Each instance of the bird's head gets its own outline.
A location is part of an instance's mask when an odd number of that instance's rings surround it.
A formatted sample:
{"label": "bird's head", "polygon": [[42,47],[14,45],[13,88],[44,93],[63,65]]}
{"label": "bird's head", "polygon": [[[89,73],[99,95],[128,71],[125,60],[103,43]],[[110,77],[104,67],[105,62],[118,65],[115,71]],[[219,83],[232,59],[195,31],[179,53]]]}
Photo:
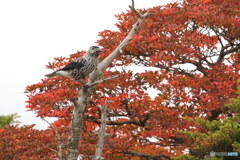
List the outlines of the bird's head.
{"label": "bird's head", "polygon": [[88,54],[92,55],[90,56],[98,57],[99,53],[103,51],[99,48],[101,47],[95,46],[91,46],[88,51]]}

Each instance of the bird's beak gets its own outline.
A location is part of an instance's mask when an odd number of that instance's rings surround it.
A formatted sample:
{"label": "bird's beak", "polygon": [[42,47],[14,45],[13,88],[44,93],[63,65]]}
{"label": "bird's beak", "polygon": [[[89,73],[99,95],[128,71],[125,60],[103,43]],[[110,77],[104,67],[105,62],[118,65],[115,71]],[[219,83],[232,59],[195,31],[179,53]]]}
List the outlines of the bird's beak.
{"label": "bird's beak", "polygon": [[97,52],[103,52],[103,50],[99,49],[98,48]]}

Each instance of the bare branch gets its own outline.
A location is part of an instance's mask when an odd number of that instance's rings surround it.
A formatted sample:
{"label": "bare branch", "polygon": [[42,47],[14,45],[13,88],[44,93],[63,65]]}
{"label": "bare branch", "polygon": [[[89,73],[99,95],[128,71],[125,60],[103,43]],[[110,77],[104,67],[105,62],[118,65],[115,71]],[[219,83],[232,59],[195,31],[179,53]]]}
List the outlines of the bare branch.
{"label": "bare branch", "polygon": [[[122,53],[123,48],[129,43],[132,38],[136,33],[142,23],[144,19],[149,13],[148,12],[139,17],[137,22],[134,24],[132,28],[128,34],[125,38],[119,45],[111,54],[98,64],[97,69],[90,75],[89,84],[93,84],[94,85],[90,85],[90,87],[82,87],[80,91],[79,92],[78,100],[73,100],[74,106],[73,112],[72,114],[72,118],[69,130],[70,130],[68,142],[67,159],[77,159],[78,155],[78,145],[83,127],[84,118],[84,114],[86,106],[89,104],[90,98],[93,91],[95,82],[99,83],[98,82],[99,78],[102,74],[102,71],[107,68],[118,55]],[[134,9],[134,3],[132,5],[133,11]],[[135,11],[134,12],[139,16]]]}
{"label": "bare branch", "polygon": [[129,8],[138,15],[139,18],[142,18],[143,16],[141,13],[136,10],[134,4],[134,0],[132,0],[132,6],[129,5]]}
{"label": "bare branch", "polygon": [[107,77],[109,78],[99,80],[92,83],[87,83],[86,85],[87,87],[91,87],[95,85],[106,81],[112,79],[119,77],[121,75],[114,75],[116,76]]}
{"label": "bare branch", "polygon": [[156,67],[163,69],[168,72],[177,72],[179,74],[186,75],[194,79],[196,77],[194,75],[185,71],[178,68],[170,68],[163,65],[159,63],[153,66]]}
{"label": "bare branch", "polygon": [[57,152],[58,158],[58,160],[62,160],[63,159],[62,154],[62,148],[64,144],[63,143],[60,135],[55,127],[49,122],[43,118],[40,118],[51,126],[50,127],[54,130],[55,134],[56,132],[56,136],[58,143],[58,148],[57,146],[58,150],[58,151],[53,150],[56,152]]}
{"label": "bare branch", "polygon": [[219,42],[220,42],[222,49],[224,46],[219,33],[216,29],[212,28],[213,32],[215,33],[217,37]]}
{"label": "bare branch", "polygon": [[[145,127],[147,121],[149,117],[148,114],[143,121],[132,120],[119,122],[111,121],[106,122],[107,125],[120,125],[129,124],[133,124],[141,127]],[[91,117],[86,117],[86,120],[92,122],[99,124],[101,123],[97,118]]]}
{"label": "bare branch", "polygon": [[228,49],[226,52],[225,50],[231,46],[226,46],[221,49],[220,54],[218,58],[216,63],[218,63],[222,62],[225,56],[234,52],[238,52],[240,49],[240,44],[235,45],[237,46],[230,48],[232,49]]}
{"label": "bare branch", "polygon": [[[138,12],[134,7],[135,6],[132,6],[130,7],[138,16],[139,17],[137,22],[133,25],[133,27],[125,38],[113,52],[107,57],[102,61],[101,62],[98,66],[98,71],[101,71],[110,65],[110,64],[118,55],[122,53],[123,52],[121,52],[124,47],[130,42],[132,38],[136,33],[143,21],[146,16],[150,14],[147,12],[143,14],[143,15]],[[132,0],[133,4],[134,5],[134,1]]]}
{"label": "bare branch", "polygon": [[101,160],[102,150],[104,143],[106,134],[105,136],[105,134],[106,122],[108,110],[107,105],[108,101],[105,101],[105,102],[104,106],[100,106],[99,108],[101,109],[101,126],[99,134],[99,138],[96,150],[95,155],[93,158],[93,160]]}

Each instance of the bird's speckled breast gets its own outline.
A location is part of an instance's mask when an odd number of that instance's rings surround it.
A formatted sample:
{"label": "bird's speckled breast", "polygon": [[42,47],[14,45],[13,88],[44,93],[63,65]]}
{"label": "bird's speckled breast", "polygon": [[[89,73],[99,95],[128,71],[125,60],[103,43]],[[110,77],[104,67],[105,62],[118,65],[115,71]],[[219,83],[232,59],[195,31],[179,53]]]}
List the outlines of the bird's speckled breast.
{"label": "bird's speckled breast", "polygon": [[96,57],[97,58],[93,57],[85,57],[83,58],[87,58],[83,60],[85,61],[84,66],[79,69],[76,69],[72,70],[70,74],[71,74],[71,78],[72,76],[73,78],[79,80],[77,79],[81,79],[83,78],[90,74],[93,70],[95,70],[99,62],[98,58]]}

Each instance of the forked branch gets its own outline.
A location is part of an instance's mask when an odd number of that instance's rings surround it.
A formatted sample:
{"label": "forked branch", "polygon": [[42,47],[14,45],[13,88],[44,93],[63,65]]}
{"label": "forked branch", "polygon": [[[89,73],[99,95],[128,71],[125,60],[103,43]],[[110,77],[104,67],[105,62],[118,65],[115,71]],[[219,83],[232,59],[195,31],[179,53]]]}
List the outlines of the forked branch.
{"label": "forked branch", "polygon": [[134,0],[132,0],[132,6],[129,5],[129,8],[138,15],[139,18],[144,18],[142,14],[135,9],[135,5]]}
{"label": "forked branch", "polygon": [[113,52],[107,57],[102,61],[101,62],[98,66],[98,70],[96,71],[101,71],[109,66],[111,63],[118,55],[122,53],[123,48],[132,40],[133,35],[135,35],[143,21],[146,16],[150,14],[147,12],[143,14],[142,14],[135,9],[134,4],[134,0],[132,0],[132,6],[129,6],[132,11],[137,14],[138,18],[137,22],[133,25],[132,29],[130,30],[128,34],[125,38]]}
{"label": "forked branch", "polygon": [[[98,83],[102,81],[108,80],[108,77],[107,79],[98,81],[100,76],[102,75],[104,69],[106,69],[118,55],[122,53],[123,48],[129,43],[138,30],[144,19],[149,13],[140,14],[134,7],[134,0],[132,0],[132,5],[130,8],[133,12],[137,14],[138,18],[137,22],[134,24],[132,28],[128,34],[125,38],[119,45],[111,54],[98,64],[97,69],[89,76],[90,78],[88,82],[89,87],[82,87],[80,91],[79,90],[79,95],[78,100],[74,100],[73,103],[74,103],[74,107],[72,115],[72,120],[69,128],[70,132],[68,142],[68,149],[67,158],[70,159],[77,159],[77,158],[79,154],[78,145],[83,127],[84,117],[85,108],[89,103],[92,92],[94,91],[93,86]],[[115,78],[117,77],[113,77],[111,78]]]}

